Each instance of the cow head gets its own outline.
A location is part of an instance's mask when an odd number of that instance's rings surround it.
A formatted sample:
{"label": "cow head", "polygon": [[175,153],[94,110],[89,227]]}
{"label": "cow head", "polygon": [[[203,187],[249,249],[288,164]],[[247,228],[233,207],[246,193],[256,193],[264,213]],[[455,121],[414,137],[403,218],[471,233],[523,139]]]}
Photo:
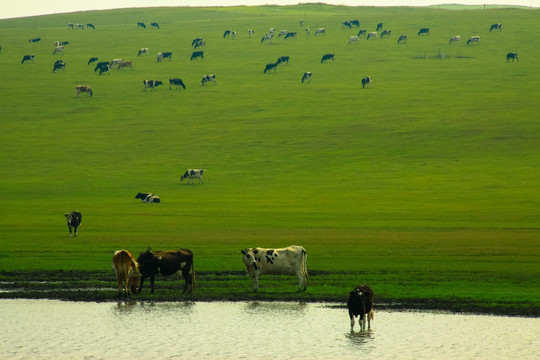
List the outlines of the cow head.
{"label": "cow head", "polygon": [[244,263],[246,266],[247,271],[250,276],[255,276],[255,272],[258,268],[257,260],[255,256],[256,256],[256,254],[257,250],[250,249],[246,248],[246,249],[240,251],[243,255],[243,259]]}
{"label": "cow head", "polygon": [[150,275],[152,272],[156,273],[158,265],[157,263],[158,259],[151,251],[152,247],[150,245],[145,252],[141,252],[137,260],[138,266],[139,264],[139,269],[142,274],[146,276]]}
{"label": "cow head", "polygon": [[135,263],[135,267],[129,277],[128,283],[128,287],[131,291],[131,293],[136,294],[137,292],[137,287],[140,277],[141,279],[141,274],[139,271],[138,265],[139,264]]}

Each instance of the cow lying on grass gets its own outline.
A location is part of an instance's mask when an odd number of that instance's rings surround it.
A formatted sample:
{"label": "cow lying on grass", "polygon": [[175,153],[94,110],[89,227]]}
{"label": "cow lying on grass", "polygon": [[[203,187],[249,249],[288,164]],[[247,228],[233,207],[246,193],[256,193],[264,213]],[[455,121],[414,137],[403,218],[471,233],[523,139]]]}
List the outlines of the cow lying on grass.
{"label": "cow lying on grass", "polygon": [[149,193],[138,193],[135,197],[135,199],[140,199],[145,203],[160,203],[160,199],[159,196]]}

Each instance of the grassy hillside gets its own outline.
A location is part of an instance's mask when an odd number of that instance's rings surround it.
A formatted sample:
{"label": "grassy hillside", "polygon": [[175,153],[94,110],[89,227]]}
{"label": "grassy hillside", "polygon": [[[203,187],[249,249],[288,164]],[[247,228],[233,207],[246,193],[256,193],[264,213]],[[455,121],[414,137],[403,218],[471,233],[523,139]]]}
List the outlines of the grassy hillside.
{"label": "grassy hillside", "polygon": [[[0,89],[1,147],[0,268],[4,270],[108,270],[112,251],[123,247],[137,253],[152,244],[155,249],[191,248],[196,255],[196,269],[210,271],[243,270],[240,252],[243,247],[302,245],[309,251],[308,268],[354,274],[331,290],[338,294],[359,282],[367,281],[383,295],[445,298],[522,299],[539,306],[539,156],[540,68],[539,11],[528,9],[500,9],[455,11],[438,8],[381,8],[310,5],[282,7],[184,8],[131,9],[63,14],[0,21]],[[348,38],[359,30],[343,28],[341,22],[360,19],[360,27],[372,32],[380,21],[392,36],[348,45]],[[95,55],[100,61],[121,58],[133,61],[133,70],[112,70],[110,76],[98,76],[86,61]],[[74,209],[83,212],[83,227],[78,238],[69,238],[63,214]],[[207,168],[204,185],[187,185],[178,181],[185,168]],[[298,32],[298,38],[259,43],[270,27]],[[190,61],[192,39],[201,35],[206,41],[204,61]],[[143,204],[133,198],[138,191],[159,194],[162,204]],[[276,73],[263,74],[264,66],[286,54],[291,63],[279,66]],[[143,79],[160,79],[166,84],[155,91],[143,91]],[[75,85],[92,85],[94,97],[75,96]],[[97,30],[69,30],[67,23],[94,23]],[[168,89],[168,78],[181,77],[188,89]],[[54,41],[69,41],[64,55],[53,55]],[[203,74],[216,74],[217,86],[200,86]],[[173,51],[172,62],[156,63],[157,52]],[[66,73],[51,73],[56,58],[67,63]],[[138,21],[160,23],[160,30],[136,28]],[[363,90],[359,81],[366,75],[374,78],[371,87]],[[299,82],[305,70],[314,73],[310,85]],[[335,62],[319,63],[323,53],[335,53]],[[520,62],[505,62],[507,52],[518,52]],[[20,65],[24,54],[35,54],[36,62]],[[225,29],[237,31],[236,40],[222,38]],[[465,45],[473,34],[482,37],[479,45]],[[492,23],[503,23],[503,31],[488,32]],[[430,36],[416,36],[420,27],[430,27]],[[451,35],[461,35],[462,43],[448,44]],[[136,57],[141,47],[150,47],[150,55]],[[492,291],[494,281],[505,289],[504,295]],[[408,44],[397,45],[398,35],[407,34]],[[326,27],[326,36],[313,36],[317,27]],[[299,23],[301,18],[312,32],[308,37]],[[257,32],[249,39],[247,29]],[[27,42],[41,36],[40,43]]]}

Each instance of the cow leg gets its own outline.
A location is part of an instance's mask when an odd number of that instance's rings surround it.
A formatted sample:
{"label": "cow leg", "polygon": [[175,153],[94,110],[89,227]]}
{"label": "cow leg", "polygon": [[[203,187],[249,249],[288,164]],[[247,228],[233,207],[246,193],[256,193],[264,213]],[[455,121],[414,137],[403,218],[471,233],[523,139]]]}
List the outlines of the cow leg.
{"label": "cow leg", "polygon": [[307,285],[307,284],[304,278],[304,273],[303,275],[302,270],[298,270],[296,273],[297,276],[299,281],[299,287],[298,292],[306,291]]}
{"label": "cow leg", "polygon": [[72,229],[69,223],[68,226],[67,224],[70,234],[70,238],[72,235]]}
{"label": "cow leg", "polygon": [[151,290],[151,294],[155,293],[154,292],[154,285],[155,277],[156,276],[152,275],[150,277]]}
{"label": "cow leg", "polygon": [[140,283],[138,291],[138,293],[141,293],[144,281],[145,281],[146,277],[147,276],[142,275],[140,279]]}
{"label": "cow leg", "polygon": [[259,274],[256,273],[254,277],[254,281],[253,285],[254,289],[254,292],[258,292],[259,278]]}
{"label": "cow leg", "polygon": [[74,235],[75,237],[78,236],[78,226],[75,226],[74,229]]}
{"label": "cow leg", "polygon": [[355,319],[353,318],[355,318],[354,314],[352,314],[349,310],[350,321],[351,327],[351,331],[353,331],[355,323]]}

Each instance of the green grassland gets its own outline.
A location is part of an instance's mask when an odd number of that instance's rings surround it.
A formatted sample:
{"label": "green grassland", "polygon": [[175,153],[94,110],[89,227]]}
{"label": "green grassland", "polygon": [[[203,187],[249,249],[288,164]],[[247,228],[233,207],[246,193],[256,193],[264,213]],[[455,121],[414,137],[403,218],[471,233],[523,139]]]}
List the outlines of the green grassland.
{"label": "green grassland", "polygon": [[[475,9],[346,7],[308,4],[286,7],[270,6],[218,8],[150,8],[71,13],[0,21],[0,88],[1,150],[0,263],[1,279],[60,270],[104,274],[113,295],[114,278],[110,265],[113,251],[124,247],[136,254],[151,245],[158,250],[188,248],[195,252],[195,269],[202,274],[195,299],[229,298],[238,293],[251,297],[251,281],[240,273],[244,270],[240,250],[248,246],[279,247],[297,244],[306,247],[312,283],[305,294],[293,294],[296,279],[263,277],[258,297],[340,301],[356,283],[370,283],[381,300],[476,301],[488,306],[522,308],[516,312],[538,315],[540,307],[539,225],[540,173],[540,114],[540,12],[535,9]],[[393,32],[389,38],[347,44],[357,30],[342,28],[341,21],[359,18],[361,27],[373,32],[378,21]],[[133,61],[133,70],[112,70],[110,75],[98,76],[86,61],[95,55],[100,61],[121,58]],[[63,214],[74,209],[83,212],[83,225],[78,238],[69,238]],[[207,168],[204,185],[180,183],[180,176],[186,168]],[[299,32],[296,39],[275,38],[271,43],[259,43],[270,27]],[[206,41],[204,61],[190,61],[192,39],[201,35]],[[265,65],[284,55],[291,56],[289,65],[280,65],[275,73],[263,74]],[[138,191],[158,194],[161,204],[144,204],[133,198]],[[155,91],[142,91],[144,79],[160,79],[166,84]],[[75,96],[75,85],[91,85],[95,96]],[[67,23],[94,23],[97,30],[69,30]],[[168,89],[168,78],[181,77],[188,89]],[[70,41],[63,55],[53,55],[54,41]],[[203,74],[216,74],[217,86],[200,86]],[[136,22],[158,22],[162,29],[137,29]],[[172,61],[156,62],[156,52],[173,51]],[[67,63],[66,72],[51,73],[56,58]],[[319,63],[323,53],[335,53],[335,62]],[[24,54],[36,54],[36,63],[20,64]],[[360,78],[371,75],[372,87],[362,90]],[[507,52],[518,52],[520,62],[505,62]],[[306,70],[314,73],[310,85],[299,81]],[[225,29],[238,31],[236,40],[222,38]],[[303,19],[313,33],[307,37],[297,20]],[[482,37],[479,45],[465,45],[473,34]],[[503,31],[488,32],[492,23],[503,23]],[[416,36],[420,27],[430,27],[430,36]],[[461,35],[462,43],[448,44],[451,35]],[[398,35],[407,34],[408,44],[397,45]],[[313,36],[317,27],[326,27],[326,36]],[[150,55],[137,57],[137,50],[150,47]],[[34,36],[43,38],[40,43],[28,43]],[[256,35],[249,39],[247,29],[255,29]]]}

